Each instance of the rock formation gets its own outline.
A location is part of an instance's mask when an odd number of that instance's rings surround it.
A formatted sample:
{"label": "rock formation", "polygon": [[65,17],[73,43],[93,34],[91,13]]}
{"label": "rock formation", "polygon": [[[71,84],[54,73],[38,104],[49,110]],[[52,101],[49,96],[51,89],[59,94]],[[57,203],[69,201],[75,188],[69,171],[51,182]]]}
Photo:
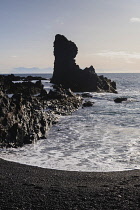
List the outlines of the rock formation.
{"label": "rock formation", "polygon": [[[41,78],[42,80],[46,80],[45,78],[37,77],[35,77],[30,76],[24,77],[16,76],[12,74],[11,75],[3,76],[5,75],[0,75],[0,88],[2,88],[3,86],[4,91],[8,94],[12,94],[21,93],[25,95],[33,94],[37,94],[38,93],[42,90],[43,86],[41,82]],[[31,80],[39,80],[35,83],[32,83]],[[16,81],[16,83],[13,82]],[[21,82],[18,82],[19,81]]]}
{"label": "rock formation", "polygon": [[85,101],[82,105],[82,107],[89,107],[93,106],[94,102],[89,101]]}
{"label": "rock formation", "polygon": [[117,103],[122,103],[123,101],[127,101],[127,98],[123,97],[118,98],[114,99],[114,102]]}
{"label": "rock formation", "polygon": [[103,76],[99,76],[95,73],[95,69],[91,65],[89,68],[85,68],[84,70],[80,69],[78,65],[76,65],[75,60],[75,58],[78,52],[78,49],[75,43],[71,41],[67,40],[67,38],[62,35],[57,34],[55,37],[54,46],[54,54],[55,58],[54,65],[54,69],[53,76],[51,80],[52,83],[59,85],[61,84],[64,88],[71,88],[72,91],[81,92],[95,92],[93,91],[101,92],[103,91],[116,93],[116,84],[115,82],[110,80]]}
{"label": "rock formation", "polygon": [[[13,147],[21,146],[25,144],[29,144],[39,139],[46,138],[48,134],[48,130],[49,130],[52,124],[56,123],[58,119],[58,115],[65,115],[69,114],[77,109],[81,105],[82,101],[81,97],[74,94],[68,89],[64,89],[60,87],[55,86],[55,89],[47,93],[40,81],[36,82],[35,84],[30,82],[29,84],[24,82],[17,85],[16,91],[10,87],[10,84],[13,88],[13,82],[7,84],[7,90],[6,87],[5,81],[8,81],[5,75],[0,80],[0,105],[1,103],[0,110],[0,146]],[[9,92],[13,94],[11,98],[5,93],[5,91]],[[38,96],[34,96],[34,93],[38,93]]]}

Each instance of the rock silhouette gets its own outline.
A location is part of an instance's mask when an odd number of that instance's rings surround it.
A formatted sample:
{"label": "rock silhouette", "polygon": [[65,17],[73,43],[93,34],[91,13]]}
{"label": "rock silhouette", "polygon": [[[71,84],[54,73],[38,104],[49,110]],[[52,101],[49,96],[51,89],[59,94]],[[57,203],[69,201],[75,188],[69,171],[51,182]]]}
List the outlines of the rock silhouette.
{"label": "rock silhouette", "polygon": [[54,47],[54,54],[55,58],[54,65],[54,69],[53,76],[51,80],[52,83],[59,85],[61,84],[64,88],[69,88],[73,91],[78,92],[95,92],[93,91],[100,92],[104,92],[102,91],[116,93],[116,84],[115,82],[110,80],[103,76],[99,76],[95,73],[95,69],[91,65],[90,67],[83,70],[76,64],[75,59],[76,56],[78,52],[78,48],[74,42],[68,40],[65,36],[58,34],[55,36]]}

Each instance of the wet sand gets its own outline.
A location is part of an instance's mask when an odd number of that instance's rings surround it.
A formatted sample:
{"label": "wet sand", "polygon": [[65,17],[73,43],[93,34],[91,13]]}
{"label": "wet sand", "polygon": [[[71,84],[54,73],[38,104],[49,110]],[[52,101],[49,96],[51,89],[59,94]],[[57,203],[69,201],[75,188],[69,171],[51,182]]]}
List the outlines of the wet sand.
{"label": "wet sand", "polygon": [[140,209],[140,170],[136,170],[119,172],[77,172],[63,171],[48,169],[25,165],[17,163],[7,161],[0,159],[0,210],[17,210],[15,209],[23,210],[41,210],[45,209],[54,210],[61,210],[65,209],[69,210],[73,210],[108,209],[114,210],[115,209],[127,209],[125,210],[134,209]]}

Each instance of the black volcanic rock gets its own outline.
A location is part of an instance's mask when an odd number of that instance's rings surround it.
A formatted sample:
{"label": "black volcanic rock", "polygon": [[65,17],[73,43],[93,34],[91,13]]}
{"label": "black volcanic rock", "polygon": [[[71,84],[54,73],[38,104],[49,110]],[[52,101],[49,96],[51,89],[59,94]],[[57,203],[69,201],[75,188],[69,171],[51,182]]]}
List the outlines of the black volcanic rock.
{"label": "black volcanic rock", "polygon": [[7,94],[14,94],[21,93],[25,95],[30,95],[37,94],[41,92],[43,88],[43,86],[41,82],[42,81],[38,81],[35,83],[33,83],[29,81],[30,82],[14,83],[12,82],[8,89],[6,91]]}
{"label": "black volcanic rock", "polygon": [[22,146],[24,144],[28,143],[28,144],[41,138],[45,138],[47,135],[50,126],[50,122],[55,121],[55,116],[50,113],[43,112],[41,103],[36,98],[30,97],[22,96],[22,94],[16,94],[9,98],[1,91],[0,94],[0,101],[1,105],[0,110],[0,145],[9,147],[10,146],[14,147],[18,146]]}
{"label": "black volcanic rock", "polygon": [[92,98],[92,95],[89,93],[83,93],[80,95],[84,98]]}
{"label": "black volcanic rock", "polygon": [[[31,94],[31,95],[34,94],[40,93],[40,92],[43,88],[43,86],[40,79],[45,80],[45,78],[39,77],[31,77],[33,76],[24,77],[16,76],[12,74],[10,75],[0,75],[0,90],[2,89],[8,94],[14,94],[21,93],[26,95]],[[39,80],[35,82],[37,83],[32,83],[31,80]],[[15,81],[17,82],[12,82]],[[19,81],[21,82],[18,82]]]}
{"label": "black volcanic rock", "polygon": [[8,81],[24,81],[39,80],[46,80],[48,79],[38,76],[26,76],[28,77],[22,76],[17,76],[13,74],[9,74],[11,75],[0,75],[0,80],[3,79],[4,79]]}
{"label": "black volcanic rock", "polygon": [[[10,82],[6,85],[11,94],[13,94],[12,97],[8,97],[5,90],[7,78],[3,77],[0,78],[0,146],[13,147],[22,146],[25,144],[29,144],[35,141],[43,138],[47,138],[48,131],[52,124],[56,123],[58,119],[58,115],[65,115],[69,114],[77,109],[81,105],[82,101],[81,97],[74,94],[68,89],[64,89],[55,85],[54,90],[50,90],[48,94],[44,88],[42,84],[39,80],[35,83],[28,82],[18,83],[15,84]],[[33,95],[38,92],[39,94],[36,96]]]}
{"label": "black volcanic rock", "polygon": [[85,68],[84,70],[80,69],[78,65],[76,65],[75,60],[75,58],[78,52],[78,49],[75,43],[71,41],[67,40],[67,38],[62,35],[57,34],[55,37],[54,46],[54,54],[55,58],[54,65],[54,69],[53,76],[51,80],[52,83],[59,85],[61,84],[64,88],[71,88],[72,91],[79,92],[95,92],[93,91],[101,92],[103,91],[116,93],[116,84],[115,82],[110,80],[103,76],[99,76],[95,73],[95,69],[91,65],[89,68]]}
{"label": "black volcanic rock", "polygon": [[123,101],[127,101],[127,98],[123,97],[118,98],[114,99],[114,102],[117,103],[122,103]]}
{"label": "black volcanic rock", "polygon": [[82,106],[85,107],[89,107],[93,106],[94,102],[89,101],[85,101]]}

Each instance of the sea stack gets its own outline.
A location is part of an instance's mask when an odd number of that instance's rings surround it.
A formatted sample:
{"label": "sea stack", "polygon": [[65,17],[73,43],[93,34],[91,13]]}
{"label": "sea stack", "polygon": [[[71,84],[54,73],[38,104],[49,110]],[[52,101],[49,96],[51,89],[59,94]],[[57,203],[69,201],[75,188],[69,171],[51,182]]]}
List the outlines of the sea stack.
{"label": "sea stack", "polygon": [[116,84],[115,82],[110,80],[103,76],[99,76],[95,73],[95,69],[91,66],[87,68],[87,67],[83,70],[76,64],[75,59],[76,56],[78,52],[78,48],[74,42],[68,40],[65,36],[58,34],[55,36],[54,47],[54,54],[55,58],[54,65],[54,69],[53,76],[51,80],[52,83],[59,85],[61,84],[64,88],[69,88],[73,91],[78,92],[109,92],[116,93]]}

